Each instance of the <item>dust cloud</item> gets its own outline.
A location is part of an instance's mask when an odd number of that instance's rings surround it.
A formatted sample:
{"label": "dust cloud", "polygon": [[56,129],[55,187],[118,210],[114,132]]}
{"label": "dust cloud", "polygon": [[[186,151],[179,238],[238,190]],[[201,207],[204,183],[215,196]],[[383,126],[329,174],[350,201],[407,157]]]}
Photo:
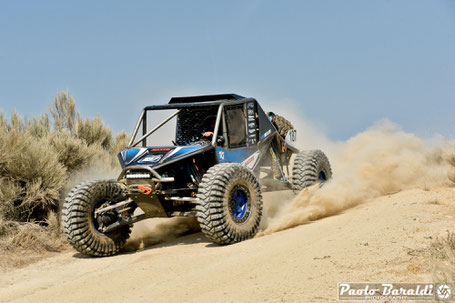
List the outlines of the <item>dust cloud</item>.
{"label": "dust cloud", "polygon": [[182,236],[200,231],[200,228],[196,218],[190,217],[177,217],[173,218],[156,218],[150,219],[136,223],[133,228],[131,237],[128,241],[123,249],[125,251],[134,251],[143,249],[160,243],[172,240]]}
{"label": "dust cloud", "polygon": [[[281,198],[277,202],[273,196],[266,196],[265,204],[273,204],[265,208],[265,218],[259,236],[290,228],[329,216],[337,214],[347,209],[376,197],[395,193],[406,189],[417,188],[426,189],[447,184],[449,167],[443,159],[444,148],[436,147],[445,145],[442,139],[424,140],[411,133],[407,133],[389,121],[385,120],[374,125],[365,131],[351,138],[345,142],[330,142],[320,132],[312,133],[312,127],[305,124],[302,128],[305,132],[305,150],[311,144],[311,140],[316,137],[317,146],[312,146],[324,150],[331,161],[333,172],[333,178],[323,186],[315,185],[303,190],[295,197],[285,201]],[[291,119],[299,133],[298,121]]]}
{"label": "dust cloud", "polygon": [[121,171],[119,164],[119,168],[112,168],[110,164],[105,161],[99,161],[101,162],[96,162],[78,171],[71,173],[63,190],[61,196],[61,203],[63,203],[64,199],[74,187],[84,182],[90,181],[101,180],[117,179]]}

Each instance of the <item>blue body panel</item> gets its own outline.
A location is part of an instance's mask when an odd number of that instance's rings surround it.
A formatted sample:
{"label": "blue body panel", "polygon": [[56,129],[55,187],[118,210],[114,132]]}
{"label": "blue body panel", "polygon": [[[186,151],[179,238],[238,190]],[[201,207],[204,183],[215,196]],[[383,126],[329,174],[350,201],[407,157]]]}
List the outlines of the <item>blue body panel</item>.
{"label": "blue body panel", "polygon": [[128,163],[142,150],[139,148],[129,148],[131,149],[127,149],[121,152],[122,160],[123,158],[124,163]]}
{"label": "blue body panel", "polygon": [[172,152],[168,155],[166,155],[166,158],[164,162],[163,163],[169,160],[174,159],[180,156],[182,156],[191,152],[194,152],[204,147],[205,146],[199,145],[194,145],[190,146],[182,146],[178,147]]}
{"label": "blue body panel", "polygon": [[124,150],[120,153],[120,157],[122,166],[139,165],[147,165],[152,167],[173,160],[183,157],[188,154],[204,148],[204,145],[192,145],[188,146],[181,146],[177,147],[173,146],[167,147],[159,147],[137,148],[132,148]]}
{"label": "blue body panel", "polygon": [[216,150],[216,154],[220,163],[240,163],[242,162],[250,156],[258,149],[254,147],[250,148],[242,148],[230,150],[217,147]]}

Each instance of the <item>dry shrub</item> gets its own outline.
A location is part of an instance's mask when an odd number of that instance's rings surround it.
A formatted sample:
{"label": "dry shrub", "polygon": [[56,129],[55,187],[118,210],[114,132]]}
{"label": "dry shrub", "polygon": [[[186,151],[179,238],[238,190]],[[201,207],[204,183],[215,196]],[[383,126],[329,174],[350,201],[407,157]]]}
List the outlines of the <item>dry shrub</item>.
{"label": "dry shrub", "polygon": [[0,220],[0,270],[7,270],[12,267],[23,266],[41,259],[50,252],[59,252],[65,250],[68,246],[59,226],[58,217],[55,213],[50,213],[46,226],[41,225],[34,223],[25,222],[7,221]]}
{"label": "dry shrub", "polygon": [[15,252],[22,250],[39,252],[48,251],[61,251],[66,245],[63,235],[59,231],[59,225],[56,214],[52,213],[49,217],[48,222],[53,222],[45,226],[43,226],[38,224],[26,222],[6,221],[0,221],[0,250],[4,251]]}
{"label": "dry shrub", "polygon": [[448,233],[447,238],[441,240],[436,243],[432,246],[432,252],[433,256],[437,259],[433,276],[435,283],[449,283],[455,286],[455,233]]}
{"label": "dry shrub", "polygon": [[74,176],[87,176],[86,171],[95,166],[100,174],[105,170],[110,174],[105,178],[112,177],[111,169],[118,167],[117,153],[126,146],[128,138],[123,131],[113,141],[111,130],[105,126],[101,118],[87,119],[83,120],[77,111],[74,100],[66,91],[57,95],[48,113],[25,120],[13,110],[9,119],[0,111],[0,172],[0,251],[32,248],[41,251],[51,251],[59,248],[62,240],[57,214],[60,209],[60,201],[64,196],[70,183],[76,179]]}
{"label": "dry shrub", "polygon": [[48,136],[48,143],[57,154],[59,162],[63,164],[67,168],[69,172],[82,168],[94,155],[88,147],[86,143],[82,139],[76,138],[67,131],[60,132],[55,132]]}
{"label": "dry shrub", "polygon": [[117,135],[114,140],[113,144],[111,148],[112,153],[115,155],[122,151],[127,147],[129,142],[129,138],[125,131],[123,131]]}
{"label": "dry shrub", "polygon": [[6,130],[7,126],[7,120],[2,112],[0,112],[0,131],[5,130]]}
{"label": "dry shrub", "polygon": [[44,138],[49,135],[51,130],[49,117],[46,113],[37,118],[33,117],[32,119],[26,122],[26,127],[25,127],[27,134],[32,136],[36,138]]}
{"label": "dry shrub", "polygon": [[84,140],[88,145],[98,144],[99,145],[106,150],[110,148],[112,140],[112,136],[111,131],[108,127],[105,126],[101,118],[97,117],[93,119],[87,118],[83,121],[79,116],[77,121],[76,135],[77,137]]}
{"label": "dry shrub", "polygon": [[14,201],[20,200],[21,195],[22,191],[21,187],[13,182],[11,182],[5,178],[1,177],[0,180],[0,214],[1,214],[0,218],[13,218],[17,217],[17,210],[14,205]]}
{"label": "dry shrub", "polygon": [[69,92],[61,92],[63,93],[58,93],[56,97],[53,102],[53,106],[49,108],[49,110],[53,118],[55,130],[58,131],[69,130],[72,134],[75,126],[77,113],[75,107],[75,103],[73,97],[69,95]]}
{"label": "dry shrub", "polygon": [[1,204],[0,209],[7,210],[1,214],[4,219],[15,220],[23,222],[35,220],[44,220],[50,210],[55,211],[58,209],[59,191],[64,186],[66,177],[66,168],[59,162],[57,154],[48,148],[41,140],[34,137],[25,131],[23,122],[19,120],[17,116],[13,116],[15,122],[9,124],[9,131],[0,131],[0,154],[5,155],[0,164],[0,175],[3,176],[1,182],[3,186],[0,189]]}

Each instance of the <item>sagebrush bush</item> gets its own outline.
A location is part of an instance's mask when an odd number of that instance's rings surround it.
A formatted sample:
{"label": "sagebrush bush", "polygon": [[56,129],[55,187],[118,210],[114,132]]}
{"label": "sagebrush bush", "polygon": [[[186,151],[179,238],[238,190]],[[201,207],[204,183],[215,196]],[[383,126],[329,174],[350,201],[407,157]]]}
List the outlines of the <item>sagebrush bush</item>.
{"label": "sagebrush bush", "polygon": [[56,131],[60,131],[67,130],[73,133],[75,126],[77,114],[74,100],[72,96],[70,96],[68,92],[57,93],[57,97],[54,100],[52,105],[49,110],[53,118],[54,123],[54,127]]}
{"label": "sagebrush bush", "polygon": [[129,140],[130,139],[126,133],[124,132],[126,131],[123,131],[117,135],[114,140],[113,144],[111,148],[113,154],[115,155],[122,151],[128,146]]}
{"label": "sagebrush bush", "polygon": [[18,211],[14,205],[14,201],[20,201],[21,196],[23,191],[21,186],[7,179],[8,178],[0,177],[0,212],[1,216],[0,219],[17,218],[18,216]]}
{"label": "sagebrush bush", "polygon": [[[58,209],[59,191],[64,186],[66,178],[66,170],[63,164],[59,162],[57,153],[50,149],[42,142],[45,140],[34,137],[27,132],[23,122],[14,114],[14,124],[11,123],[6,131],[0,132],[0,154],[5,155],[0,166],[0,173],[2,177],[2,182],[8,190],[9,194],[4,193],[4,188],[0,189],[2,198],[2,209],[8,209],[7,213],[2,215],[3,219],[14,220],[25,222],[33,220],[44,220],[49,211]],[[13,188],[16,192],[12,193]]]}
{"label": "sagebrush bush", "polygon": [[[79,175],[84,177],[84,171],[96,166],[98,171],[102,168],[109,172],[114,168],[118,168],[117,153],[126,147],[128,140],[126,133],[122,132],[113,139],[110,129],[105,126],[101,118],[97,117],[93,119],[82,119],[76,109],[74,100],[66,91],[58,94],[49,109],[48,113],[26,120],[14,111],[8,118],[0,111],[0,241],[7,234],[9,238],[7,247],[22,245],[39,241],[42,245],[36,246],[50,250],[51,244],[42,242],[42,236],[36,236],[41,227],[46,229],[47,234],[51,229],[60,234],[57,217],[54,215],[59,212],[60,202],[68,188]],[[10,233],[6,233],[4,229],[10,229],[18,235],[12,239]]]}
{"label": "sagebrush bush", "polygon": [[[52,223],[45,226],[32,223],[25,222],[6,221],[0,220],[0,250],[4,251],[15,252],[19,250],[32,250],[38,252],[47,250],[48,251],[58,251],[66,245],[64,237],[53,224],[57,223]],[[52,212],[50,215],[50,221],[54,220],[55,222],[57,216]]]}
{"label": "sagebrush bush", "polygon": [[111,130],[105,126],[101,118],[97,117],[93,119],[87,118],[83,120],[78,116],[76,132],[76,137],[82,139],[89,145],[97,144],[108,151],[112,143],[112,137]]}
{"label": "sagebrush bush", "polygon": [[6,130],[7,126],[7,119],[5,118],[3,113],[1,111],[0,114],[0,131],[5,130]]}
{"label": "sagebrush bush", "polygon": [[81,139],[77,138],[73,136],[67,131],[63,131],[61,132],[54,132],[48,136],[48,144],[56,153],[58,157],[59,162],[63,164],[69,172],[82,168],[90,159],[94,157],[93,153],[88,147],[86,143]]}
{"label": "sagebrush bush", "polygon": [[33,117],[32,119],[26,122],[26,126],[25,127],[27,134],[32,136],[36,138],[44,138],[50,134],[51,129],[49,117],[47,113],[46,113],[37,118]]}

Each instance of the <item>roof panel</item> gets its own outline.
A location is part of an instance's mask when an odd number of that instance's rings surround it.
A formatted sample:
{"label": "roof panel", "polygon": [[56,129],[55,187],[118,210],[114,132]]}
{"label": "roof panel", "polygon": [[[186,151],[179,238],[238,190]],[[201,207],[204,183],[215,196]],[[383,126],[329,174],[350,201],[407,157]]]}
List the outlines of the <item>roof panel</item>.
{"label": "roof panel", "polygon": [[218,94],[216,95],[210,95],[192,96],[176,97],[172,97],[169,102],[169,104],[187,103],[202,102],[206,102],[222,100],[236,100],[245,98],[245,97],[235,94]]}

